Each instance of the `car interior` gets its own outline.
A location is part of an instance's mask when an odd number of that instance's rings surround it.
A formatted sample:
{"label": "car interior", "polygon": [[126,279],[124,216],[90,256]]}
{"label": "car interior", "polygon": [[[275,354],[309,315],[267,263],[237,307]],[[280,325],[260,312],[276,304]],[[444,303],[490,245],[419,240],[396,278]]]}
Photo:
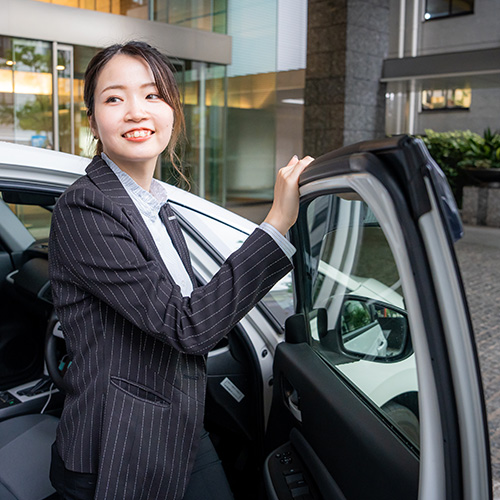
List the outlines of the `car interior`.
{"label": "car interior", "polygon": [[[55,195],[8,187],[1,190],[0,209],[0,307],[3,320],[0,326],[0,498],[26,500],[51,498],[54,492],[49,481],[50,451],[64,399],[64,373],[71,361],[66,354],[61,326],[54,314],[50,289],[48,265],[48,229],[50,225],[50,212],[56,200]],[[236,499],[258,499],[262,493],[262,470],[264,443],[264,421],[262,413],[262,383],[255,352],[243,328],[239,325],[208,354],[208,380],[205,425],[223,463]]]}

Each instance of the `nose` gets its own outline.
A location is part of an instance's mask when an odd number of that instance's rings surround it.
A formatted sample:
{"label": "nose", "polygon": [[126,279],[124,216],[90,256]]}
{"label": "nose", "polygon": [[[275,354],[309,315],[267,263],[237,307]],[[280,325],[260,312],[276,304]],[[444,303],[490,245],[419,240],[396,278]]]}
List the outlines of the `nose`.
{"label": "nose", "polygon": [[127,100],[127,107],[125,115],[125,120],[128,120],[136,122],[141,121],[147,118],[147,114],[144,105],[144,100],[134,97]]}

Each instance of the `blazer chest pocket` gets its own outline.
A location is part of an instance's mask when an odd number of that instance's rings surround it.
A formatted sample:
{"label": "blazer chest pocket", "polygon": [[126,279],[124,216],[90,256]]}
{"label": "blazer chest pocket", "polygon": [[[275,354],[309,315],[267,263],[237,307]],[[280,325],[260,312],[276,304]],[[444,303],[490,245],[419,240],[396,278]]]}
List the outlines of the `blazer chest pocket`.
{"label": "blazer chest pocket", "polygon": [[133,398],[143,402],[152,403],[156,405],[169,407],[171,405],[171,401],[167,399],[164,395],[150,388],[140,384],[120,377],[112,376],[110,379],[110,383],[121,392]]}

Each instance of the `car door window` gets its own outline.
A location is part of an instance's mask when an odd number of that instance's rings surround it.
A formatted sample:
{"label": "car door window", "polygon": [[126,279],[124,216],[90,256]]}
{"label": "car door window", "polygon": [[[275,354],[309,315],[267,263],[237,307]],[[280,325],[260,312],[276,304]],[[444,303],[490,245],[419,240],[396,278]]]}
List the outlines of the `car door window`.
{"label": "car door window", "polygon": [[416,367],[401,282],[391,247],[371,208],[356,193],[323,194],[311,201],[301,213],[302,223],[306,233],[302,239],[306,270],[301,284],[303,305],[310,325],[310,343],[319,355],[388,421],[415,447],[419,445],[418,390]]}
{"label": "car door window", "polygon": [[[227,258],[231,253],[238,249],[248,236],[248,234],[212,216],[178,205],[175,209],[195,227],[204,229],[200,232],[203,238],[221,254],[223,258]],[[294,301],[292,279],[291,272],[284,276],[268,293],[261,301],[261,305],[269,312],[277,324],[283,328],[286,320],[294,311]],[[217,265],[210,274],[210,279],[218,269]],[[257,226],[252,224],[248,228],[250,232]],[[194,248],[190,249],[195,257],[197,252]],[[191,241],[188,238],[188,247]]]}
{"label": "car door window", "polygon": [[[16,193],[9,192],[7,198],[7,205],[22,223],[27,230],[28,230],[35,240],[45,239],[49,236],[52,213],[47,207],[42,206],[31,203],[23,203],[21,196],[17,203],[11,201]],[[0,192],[0,198],[4,200],[4,196]]]}

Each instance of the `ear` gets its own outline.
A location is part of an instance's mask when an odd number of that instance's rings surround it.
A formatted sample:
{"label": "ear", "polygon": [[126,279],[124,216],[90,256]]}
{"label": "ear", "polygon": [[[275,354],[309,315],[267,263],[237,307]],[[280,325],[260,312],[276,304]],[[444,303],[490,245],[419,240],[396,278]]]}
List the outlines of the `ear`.
{"label": "ear", "polygon": [[93,115],[87,115],[91,132],[94,137],[94,138],[98,138],[98,132],[97,125],[95,121],[95,119]]}

